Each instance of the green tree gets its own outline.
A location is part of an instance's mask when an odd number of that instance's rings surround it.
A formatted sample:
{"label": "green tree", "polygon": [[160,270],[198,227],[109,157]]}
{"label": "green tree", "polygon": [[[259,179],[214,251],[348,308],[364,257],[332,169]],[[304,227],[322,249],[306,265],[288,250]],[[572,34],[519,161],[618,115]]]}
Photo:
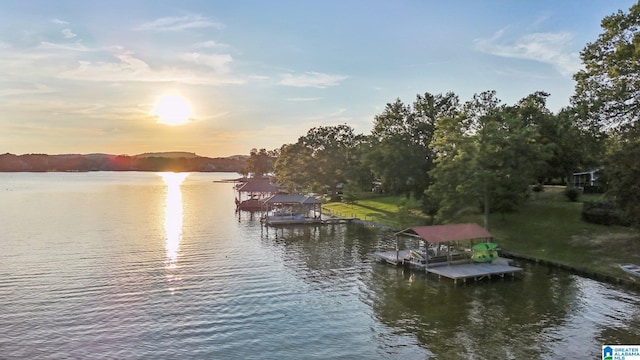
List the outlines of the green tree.
{"label": "green tree", "polygon": [[572,102],[581,109],[584,119],[589,125],[604,128],[636,128],[640,117],[640,60],[640,3],[635,3],[627,13],[620,11],[604,18],[601,23],[603,31],[596,41],[587,45],[581,52],[581,58],[584,65],[584,70],[579,71],[574,77],[576,81],[576,90]]}
{"label": "green tree", "polygon": [[637,225],[640,215],[638,193],[638,169],[637,160],[640,153],[640,143],[638,139],[640,132],[640,3],[635,3],[626,13],[621,10],[603,19],[601,25],[603,31],[594,42],[587,45],[580,54],[585,69],[575,74],[576,88],[572,103],[576,108],[585,128],[595,129],[601,133],[607,133],[611,145],[608,154],[603,162],[603,177],[607,179],[608,192],[626,218]]}
{"label": "green tree", "polygon": [[437,155],[434,168],[430,173],[434,181],[427,191],[427,196],[438,203],[438,214],[441,219],[455,216],[458,212],[479,207],[485,211],[485,227],[488,227],[488,216],[490,209],[504,213],[512,210],[527,197],[528,189],[535,176],[534,169],[538,168],[543,154],[542,147],[538,144],[536,128],[529,125],[519,106],[508,107],[500,104],[493,90],[474,95],[473,99],[465,104],[463,112],[456,117],[443,117],[438,120],[433,145]]}
{"label": "green tree", "polygon": [[406,105],[398,99],[393,103],[388,103],[383,112],[374,118],[374,127],[370,138],[369,149],[365,157],[367,163],[377,178],[381,180],[383,188],[389,192],[398,194],[403,193],[408,196],[412,194],[417,198],[421,198],[425,190],[430,183],[428,172],[432,167],[434,157],[430,147],[437,119],[442,116],[449,116],[459,111],[459,104],[458,97],[452,93],[433,95],[427,92],[423,95],[417,95],[416,99],[412,106]]}
{"label": "green tree", "polygon": [[410,164],[413,165],[406,156],[408,152],[406,150],[407,141],[406,120],[409,116],[410,110],[399,98],[393,103],[388,103],[382,113],[374,117],[374,127],[370,136],[369,148],[366,154],[366,162],[370,167],[375,176],[380,180],[385,191],[396,193],[407,192],[410,175]]}
{"label": "green tree", "polygon": [[436,157],[434,161],[434,167],[429,173],[433,181],[432,185],[428,188],[426,197],[431,205],[431,214],[437,214],[440,219],[447,218],[468,207],[470,203],[477,203],[477,199],[472,192],[477,183],[473,173],[476,168],[475,154],[477,149],[472,137],[467,134],[466,118],[464,114],[460,114],[454,117],[443,117],[438,119],[434,136],[433,147],[436,153]]}
{"label": "green tree", "polygon": [[603,169],[603,177],[607,179],[608,196],[614,200],[621,212],[622,217],[625,222],[633,226],[640,226],[640,180],[640,160],[640,140],[636,139],[619,139],[613,142],[614,145],[608,158],[607,166]]}
{"label": "green tree", "polygon": [[[526,101],[521,101],[514,106],[506,106],[495,114],[496,118],[485,127],[485,131],[489,132],[490,149],[493,149],[493,153],[486,157],[489,162],[487,167],[498,176],[492,180],[494,185],[490,197],[492,202],[490,210],[501,212],[502,214],[515,210],[517,206],[525,200],[529,193],[530,185],[536,182],[536,176],[539,171],[544,168],[551,153],[550,145],[540,142],[540,128],[530,121],[530,103]],[[543,114],[543,118],[554,119],[545,107],[544,102],[536,106],[538,114]],[[491,127],[496,127],[495,132]]]}
{"label": "green tree", "polygon": [[355,191],[371,191],[374,180],[374,176],[369,166],[364,160],[364,155],[369,147],[369,137],[362,135],[357,135],[353,147],[348,149],[346,156],[348,165],[344,175],[346,180],[345,188],[348,186]]}
{"label": "green tree", "polygon": [[359,188],[358,186],[351,183],[346,183],[342,190],[342,202],[349,204],[353,204],[357,201]]}
{"label": "green tree", "polygon": [[529,95],[519,101],[512,109],[513,114],[522,118],[523,125],[529,128],[534,128],[537,133],[536,141],[548,156],[544,162],[538,162],[535,171],[537,181],[542,183],[546,180],[557,178],[564,179],[570,184],[572,173],[578,170],[596,167],[598,158],[597,154],[601,153],[601,142],[599,136],[593,136],[591,129],[583,128],[575,108],[569,107],[563,109],[555,116],[546,106],[546,100],[549,94],[540,91]]}
{"label": "green tree", "polygon": [[540,130],[543,144],[550,144],[549,149],[551,152],[551,156],[547,161],[546,173],[543,175],[547,178],[562,178],[566,177],[570,186],[571,184],[571,177],[573,172],[597,168],[601,162],[604,151],[603,137],[598,132],[594,132],[581,126],[580,119],[577,110],[573,107],[567,107],[562,109],[559,113],[552,118],[553,123],[549,128]]}
{"label": "green tree", "polygon": [[295,144],[283,145],[280,150],[280,154],[274,166],[274,171],[279,182],[291,190],[305,190],[335,194],[337,186],[345,184],[354,158],[353,154],[364,137],[356,135],[351,127],[346,125],[316,127],[309,130],[306,136],[300,137]]}
{"label": "green tree", "polygon": [[[569,172],[558,166],[558,160],[562,158],[563,154],[560,150],[564,148],[561,140],[565,134],[566,129],[562,129],[557,117],[546,107],[546,100],[550,94],[539,91],[531,94],[518,101],[517,105],[511,108],[512,116],[520,116],[524,126],[535,129],[538,133],[537,141],[550,151],[558,150],[557,157],[552,157],[546,162],[541,164],[539,168],[534,169],[537,178],[539,182],[544,182],[545,179],[560,177],[565,177]],[[574,171],[572,167],[569,171]]]}
{"label": "green tree", "polygon": [[299,192],[309,188],[311,173],[313,170],[313,163],[312,150],[304,146],[301,142],[291,144],[284,144],[280,149],[280,153],[274,165],[274,172],[279,186],[290,192]]}
{"label": "green tree", "polygon": [[275,159],[272,152],[271,154],[264,149],[257,150],[255,148],[250,151],[250,156],[247,162],[247,172],[257,178],[265,175],[272,172]]}

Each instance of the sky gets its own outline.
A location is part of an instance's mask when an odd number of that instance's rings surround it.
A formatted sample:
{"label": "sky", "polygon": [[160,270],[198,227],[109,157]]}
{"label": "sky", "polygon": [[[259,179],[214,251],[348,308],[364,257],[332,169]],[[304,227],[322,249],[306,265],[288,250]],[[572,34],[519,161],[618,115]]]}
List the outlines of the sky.
{"label": "sky", "polygon": [[[581,69],[580,51],[601,34],[601,19],[620,10],[627,12],[634,0],[589,1],[577,0],[519,1],[515,0],[435,1],[420,0],[232,1],[205,0],[201,1],[123,0],[97,1],[4,0],[0,9],[0,153],[27,154],[111,153],[132,155],[149,152],[185,151],[215,158],[249,153],[254,148],[271,150],[296,141],[314,127],[347,124],[357,133],[368,134],[374,125],[374,117],[397,99],[411,105],[418,94],[455,92],[463,103],[477,93],[494,89],[503,104],[511,105],[537,90],[549,93],[548,108],[555,112],[568,105],[574,90],[573,74]],[[166,125],[157,110],[159,100],[168,96],[188,101],[189,119],[182,125]]]}

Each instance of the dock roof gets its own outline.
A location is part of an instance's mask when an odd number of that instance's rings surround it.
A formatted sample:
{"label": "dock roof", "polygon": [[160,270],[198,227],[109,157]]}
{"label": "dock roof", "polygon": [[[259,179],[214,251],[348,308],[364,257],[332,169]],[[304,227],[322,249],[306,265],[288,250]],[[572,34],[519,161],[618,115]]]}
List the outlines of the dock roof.
{"label": "dock roof", "polygon": [[303,195],[295,194],[276,194],[263,200],[262,201],[266,204],[319,204],[322,202],[315,198]]}
{"label": "dock roof", "polygon": [[473,223],[466,223],[464,224],[453,224],[429,226],[422,226],[409,228],[396,233],[399,234],[416,235],[429,243],[435,243],[474,239],[479,238],[491,238],[494,236],[485,229],[477,224]]}
{"label": "dock roof", "polygon": [[272,184],[269,179],[251,179],[238,187],[237,191],[241,192],[260,193],[277,193],[278,189],[276,185]]}

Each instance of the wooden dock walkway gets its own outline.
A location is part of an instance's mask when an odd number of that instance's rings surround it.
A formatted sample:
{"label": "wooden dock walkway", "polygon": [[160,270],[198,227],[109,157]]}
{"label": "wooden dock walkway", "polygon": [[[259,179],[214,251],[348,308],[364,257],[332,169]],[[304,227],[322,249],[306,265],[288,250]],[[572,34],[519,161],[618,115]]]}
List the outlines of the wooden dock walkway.
{"label": "wooden dock walkway", "polygon": [[300,217],[290,216],[292,217],[286,216],[288,217],[278,217],[262,218],[261,221],[264,224],[272,226],[300,225],[310,225],[314,224],[318,225],[337,224],[346,224],[351,222],[355,220],[355,218],[324,218],[326,219],[318,218]]}
{"label": "wooden dock walkway", "polygon": [[503,277],[508,274],[514,275],[517,272],[522,271],[521,268],[509,265],[509,259],[499,258],[490,263],[477,263],[469,261],[460,262],[460,261],[450,263],[444,262],[426,264],[421,262],[409,261],[410,255],[410,250],[401,250],[397,252],[395,251],[378,252],[374,253],[374,257],[395,265],[407,265],[421,269],[438,276],[452,279],[456,284],[458,280],[465,282],[469,279],[479,280],[496,276]]}

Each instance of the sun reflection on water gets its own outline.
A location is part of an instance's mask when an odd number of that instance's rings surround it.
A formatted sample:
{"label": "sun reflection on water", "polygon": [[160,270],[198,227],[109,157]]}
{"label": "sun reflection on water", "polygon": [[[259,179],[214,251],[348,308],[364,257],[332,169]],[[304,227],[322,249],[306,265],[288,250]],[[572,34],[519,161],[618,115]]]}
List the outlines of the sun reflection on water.
{"label": "sun reflection on water", "polygon": [[183,203],[182,198],[181,185],[189,173],[176,173],[166,172],[164,173],[159,173],[167,186],[165,213],[164,221],[166,258],[165,265],[166,269],[178,269],[178,261],[180,242],[182,238],[183,218]]}

